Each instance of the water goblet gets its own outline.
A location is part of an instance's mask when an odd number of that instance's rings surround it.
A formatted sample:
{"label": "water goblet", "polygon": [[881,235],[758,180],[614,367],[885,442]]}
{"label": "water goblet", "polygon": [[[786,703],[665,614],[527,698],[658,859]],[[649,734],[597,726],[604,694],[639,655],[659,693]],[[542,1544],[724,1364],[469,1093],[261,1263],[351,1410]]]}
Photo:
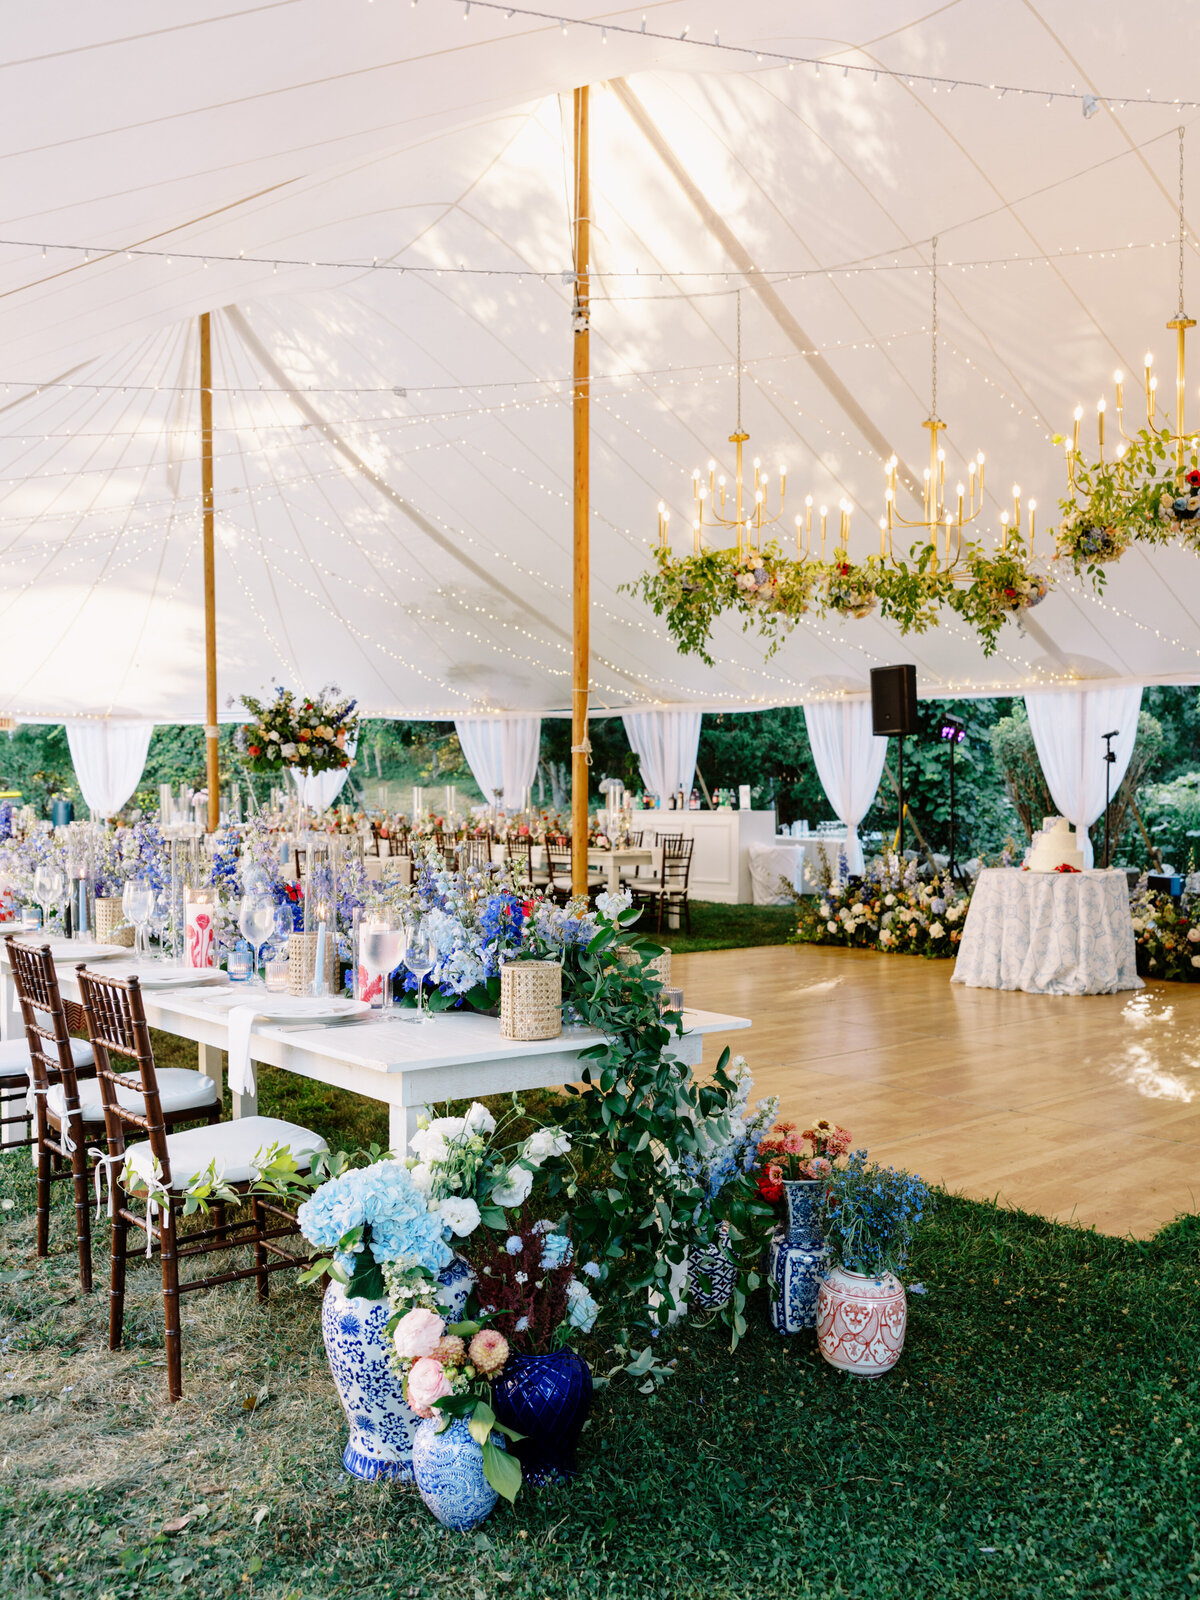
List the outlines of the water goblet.
{"label": "water goblet", "polygon": [[135,927],[135,955],[145,955],[147,942],[146,927],[154,911],[155,893],[153,886],[147,878],[127,880],[123,888],[122,903],[125,916]]}
{"label": "water goblet", "polygon": [[261,963],[262,953],[275,928],[276,903],[266,895],[247,895],[242,898],[239,910],[239,927],[243,935],[250,943],[255,953],[255,972]]}
{"label": "water goblet", "polygon": [[366,1000],[377,1009],[390,1010],[392,978],[404,955],[406,935],[393,916],[384,915],[361,924],[359,929],[358,958],[359,998]]}
{"label": "water goblet", "polygon": [[410,925],[406,931],[406,943],[404,953],[404,964],[417,980],[417,1013],[416,1022],[423,1023],[427,1020],[428,1014],[424,1005],[424,978],[435,966],[435,950],[427,928],[423,920]]}
{"label": "water goblet", "polygon": [[49,908],[58,904],[62,899],[66,886],[65,875],[59,867],[52,863],[44,862],[37,867],[34,878],[34,894],[42,910],[42,926],[45,933],[49,933]]}

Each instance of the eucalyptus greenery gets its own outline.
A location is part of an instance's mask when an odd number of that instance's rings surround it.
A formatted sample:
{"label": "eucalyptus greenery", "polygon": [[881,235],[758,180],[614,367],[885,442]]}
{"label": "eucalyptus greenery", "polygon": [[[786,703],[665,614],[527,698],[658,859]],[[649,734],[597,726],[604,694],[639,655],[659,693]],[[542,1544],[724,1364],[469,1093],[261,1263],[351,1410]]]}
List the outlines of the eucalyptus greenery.
{"label": "eucalyptus greenery", "polygon": [[681,654],[695,654],[713,666],[710,644],[714,621],[723,613],[740,614],[744,631],[755,628],[768,644],[768,658],[804,615],[863,617],[876,610],[903,633],[921,633],[934,624],[943,605],[955,611],[978,633],[985,655],[993,654],[1004,619],[1036,605],[1049,592],[1050,580],[1035,569],[1029,551],[1017,530],[1012,530],[1001,549],[989,552],[977,543],[967,544],[952,574],[932,543],[912,546],[907,558],[850,560],[844,551],[836,551],[831,561],[791,558],[773,541],[758,550],[708,549],[680,557],[664,546],[655,551],[655,568],[624,589],[640,595],[658,616],[663,616]]}
{"label": "eucalyptus greenery", "polygon": [[631,1324],[649,1317],[664,1323],[678,1306],[671,1279],[683,1280],[687,1247],[720,1243],[739,1274],[731,1299],[720,1315],[729,1327],[734,1347],[746,1330],[746,1297],[760,1285],[758,1266],[774,1217],[747,1174],[738,1175],[708,1202],[701,1182],[682,1171],[685,1156],[701,1162],[710,1147],[705,1132],[729,1135],[728,1115],[738,1090],[728,1071],[730,1052],[725,1049],[711,1078],[701,1082],[668,1052],[683,1031],[679,1012],[660,1013],[661,985],[651,964],[662,948],[629,930],[638,913],[626,909],[613,919],[603,918],[589,944],[567,950],[564,965],[564,994],[584,1025],[602,1032],[605,1041],[582,1055],[584,1089],[571,1087],[577,1119],[592,1137],[585,1143],[592,1155],[577,1178],[551,1177],[551,1184],[570,1182],[572,1235],[586,1240],[610,1268],[610,1281],[625,1294],[625,1315]]}

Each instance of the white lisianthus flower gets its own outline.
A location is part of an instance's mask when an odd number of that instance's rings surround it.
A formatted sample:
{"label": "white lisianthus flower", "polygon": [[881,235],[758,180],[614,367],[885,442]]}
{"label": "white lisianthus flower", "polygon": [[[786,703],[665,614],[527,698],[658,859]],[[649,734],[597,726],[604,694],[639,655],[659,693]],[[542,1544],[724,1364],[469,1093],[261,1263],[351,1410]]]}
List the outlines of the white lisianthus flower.
{"label": "white lisianthus flower", "polygon": [[291,759],[295,757],[297,753],[297,745],[293,742],[288,742],[281,745],[281,754],[286,759]]}
{"label": "white lisianthus flower", "polygon": [[1196,943],[1200,942],[1200,927],[1193,927],[1188,930],[1187,937],[1189,942]]}
{"label": "white lisianthus flower", "polygon": [[1190,959],[1193,967],[1200,967],[1200,956],[1194,954]]}
{"label": "white lisianthus flower", "polygon": [[422,1163],[432,1164],[444,1161],[448,1153],[448,1145],[445,1137],[432,1126],[418,1130],[409,1139],[410,1148]]}
{"label": "white lisianthus flower", "polygon": [[896,902],[896,898],[894,894],[890,893],[885,896],[884,904],[888,906],[893,906]]}
{"label": "white lisianthus flower", "polygon": [[508,1169],[502,1181],[493,1188],[491,1196],[492,1203],[503,1208],[508,1208],[521,1205],[528,1197],[533,1185],[534,1173],[527,1168],[517,1165]]}
{"label": "white lisianthus flower", "polygon": [[479,1226],[481,1219],[479,1208],[473,1199],[466,1197],[447,1197],[437,1202],[433,1209],[457,1237],[464,1238],[468,1236]]}
{"label": "white lisianthus flower", "polygon": [[945,931],[941,922],[935,922],[930,926],[929,931],[932,938],[939,938],[943,936]]}
{"label": "white lisianthus flower", "polygon": [[467,1119],[463,1117],[444,1117],[435,1119],[429,1124],[429,1131],[438,1134],[448,1143],[458,1140],[467,1128]]}
{"label": "white lisianthus flower", "polygon": [[1135,932],[1140,932],[1144,931],[1145,925],[1144,921],[1140,918],[1134,917],[1132,920],[1132,926]]}
{"label": "white lisianthus flower", "polygon": [[473,1134],[488,1135],[495,1131],[496,1125],[495,1119],[484,1105],[478,1102],[472,1102],[465,1119],[465,1130]]}
{"label": "white lisianthus flower", "polygon": [[569,1137],[562,1129],[545,1127],[538,1130],[525,1141],[522,1153],[526,1159],[539,1165],[549,1157],[567,1153],[571,1147]]}
{"label": "white lisianthus flower", "polygon": [[431,1166],[423,1162],[419,1162],[409,1167],[409,1173],[414,1185],[423,1196],[429,1196],[433,1183],[433,1172]]}
{"label": "white lisianthus flower", "polygon": [[838,925],[836,921],[830,920],[827,924],[827,930],[831,933],[836,933],[838,930]]}

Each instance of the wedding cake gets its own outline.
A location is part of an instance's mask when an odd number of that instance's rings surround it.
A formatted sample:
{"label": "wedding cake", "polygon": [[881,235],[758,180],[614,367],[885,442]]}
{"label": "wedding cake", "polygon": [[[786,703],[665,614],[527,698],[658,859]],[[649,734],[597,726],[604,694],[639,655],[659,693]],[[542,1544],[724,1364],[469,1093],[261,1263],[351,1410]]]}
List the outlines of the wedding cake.
{"label": "wedding cake", "polygon": [[1042,828],[1035,833],[1025,857],[1024,865],[1027,870],[1035,872],[1053,872],[1065,868],[1076,871],[1084,871],[1083,852],[1077,848],[1075,831],[1065,817],[1057,816],[1044,819]]}

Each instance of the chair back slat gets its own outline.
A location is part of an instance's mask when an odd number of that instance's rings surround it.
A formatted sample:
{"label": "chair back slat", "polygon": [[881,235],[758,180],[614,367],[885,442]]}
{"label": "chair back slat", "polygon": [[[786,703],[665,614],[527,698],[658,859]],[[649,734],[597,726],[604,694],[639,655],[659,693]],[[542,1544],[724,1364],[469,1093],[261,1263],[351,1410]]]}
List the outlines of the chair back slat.
{"label": "chair back slat", "polygon": [[67,1118],[77,1117],[79,1110],[78,1084],[70,1036],[70,1023],[60,991],[54,962],[48,944],[39,946],[12,939],[9,943],[9,958],[30,1054],[30,1073],[38,1104],[37,1117],[40,1131],[44,1134],[45,1097],[51,1085],[62,1082]]}
{"label": "chair back slat", "polygon": [[[146,1133],[164,1185],[171,1181],[167,1138],[151,1041],[138,977],[120,979],[103,976],[82,966],[78,970],[78,978],[103,1101],[110,1155],[124,1152],[126,1127],[132,1127]],[[117,1087],[135,1089],[142,1097],[146,1114],[140,1115],[120,1104]],[[112,1066],[111,1053],[131,1060],[133,1068],[123,1073]]]}

